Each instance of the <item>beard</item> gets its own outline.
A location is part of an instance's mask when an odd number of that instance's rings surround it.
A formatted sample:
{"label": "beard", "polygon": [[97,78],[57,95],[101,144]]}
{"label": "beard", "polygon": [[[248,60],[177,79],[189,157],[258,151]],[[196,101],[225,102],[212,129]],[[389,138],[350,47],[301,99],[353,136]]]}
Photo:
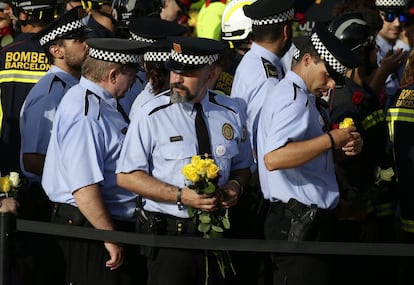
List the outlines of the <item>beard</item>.
{"label": "beard", "polygon": [[[189,102],[193,100],[198,97],[199,94],[192,94],[188,88],[180,83],[173,83],[169,85],[172,92],[170,96],[172,104],[173,103],[184,103]],[[185,95],[183,96],[179,94],[181,93],[175,92],[173,91],[173,88],[176,88],[185,91]]]}

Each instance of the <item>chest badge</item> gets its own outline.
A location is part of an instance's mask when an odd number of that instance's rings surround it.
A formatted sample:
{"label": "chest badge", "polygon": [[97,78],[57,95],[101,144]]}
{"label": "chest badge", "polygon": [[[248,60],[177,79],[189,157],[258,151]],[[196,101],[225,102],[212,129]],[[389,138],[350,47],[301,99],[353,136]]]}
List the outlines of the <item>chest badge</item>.
{"label": "chest badge", "polygon": [[230,124],[226,123],[222,126],[222,133],[225,139],[226,138],[228,140],[232,140],[234,136],[234,132],[233,128]]}

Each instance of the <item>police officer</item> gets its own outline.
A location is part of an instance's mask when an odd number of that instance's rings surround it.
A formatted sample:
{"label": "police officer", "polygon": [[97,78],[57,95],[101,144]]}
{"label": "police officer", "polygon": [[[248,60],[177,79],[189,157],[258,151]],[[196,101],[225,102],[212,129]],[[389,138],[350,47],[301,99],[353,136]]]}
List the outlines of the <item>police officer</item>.
{"label": "police officer", "polygon": [[181,36],[185,34],[187,30],[185,27],[177,23],[164,20],[154,17],[139,17],[131,20],[129,24],[129,29],[132,39],[151,43],[152,45],[151,49],[144,54],[143,61],[143,68],[145,71],[146,83],[145,87],[136,97],[131,107],[129,114],[130,118],[138,107],[158,94],[162,92],[169,92],[169,77],[170,71],[165,68],[164,64],[169,58],[172,44],[170,40],[165,39],[170,36]]}
{"label": "police officer", "polygon": [[[50,136],[54,115],[57,107],[63,96],[69,88],[78,83],[80,76],[81,66],[87,55],[86,34],[85,27],[81,20],[83,16],[82,7],[77,7],[64,14],[37,34],[36,36],[40,43],[44,48],[52,64],[51,68],[34,86],[29,93],[22,107],[20,119],[21,147],[21,168],[24,174],[35,189],[37,186],[42,193],[38,199],[43,198],[43,192],[40,188],[41,175],[43,170],[45,156]],[[32,214],[36,215],[45,208],[35,204],[37,200],[34,195],[34,189],[30,189],[28,193],[30,197],[22,206],[27,209],[32,208]],[[51,215],[49,210],[47,216]],[[34,218],[32,215],[27,218]]]}
{"label": "police officer", "polygon": [[[355,127],[324,132],[324,121],[316,106],[316,98],[330,88],[334,87],[334,76],[343,76],[347,67],[352,68],[361,64],[358,58],[342,45],[340,41],[321,24],[317,24],[314,32],[301,48],[298,62],[293,68],[265,99],[260,116],[258,127],[258,167],[261,186],[264,198],[270,202],[270,208],[265,221],[265,238],[269,240],[327,240],[334,220],[333,211],[339,202],[339,194],[332,155],[332,150],[342,148],[346,155],[355,155],[361,151],[362,141]],[[272,254],[273,264],[273,284],[331,284],[329,278],[329,262],[322,256]]]}
{"label": "police officer", "polygon": [[290,0],[281,2],[268,0],[259,0],[249,5],[245,5],[243,9],[246,16],[252,19],[252,45],[250,49],[244,56],[237,68],[233,83],[233,87],[231,93],[231,97],[236,98],[243,107],[243,111],[247,114],[247,129],[252,147],[255,152],[256,138],[256,134],[258,115],[263,104],[264,97],[283,77],[285,72],[283,69],[280,59],[290,47],[292,34],[291,21],[294,17],[293,2]]}
{"label": "police officer", "polygon": [[388,107],[392,100],[392,98],[400,84],[401,77],[404,69],[410,48],[407,44],[400,40],[400,35],[402,31],[404,23],[406,20],[407,0],[376,0],[376,5],[383,20],[383,25],[376,38],[376,42],[378,50],[377,55],[377,61],[380,66],[383,58],[390,54],[395,53],[401,55],[397,60],[397,69],[393,70],[393,74],[389,75],[385,83],[385,107]]}
{"label": "police officer", "polygon": [[19,0],[12,4],[22,32],[14,38],[14,44],[8,46],[0,51],[0,77],[1,99],[1,106],[3,113],[0,141],[0,172],[5,173],[12,171],[20,171],[19,162],[20,137],[19,126],[19,116],[21,107],[28,93],[33,86],[49,69],[51,65],[43,49],[37,40],[32,39],[33,35],[41,30],[42,27],[54,20],[56,10],[55,8],[56,2],[45,0],[39,0],[29,1]]}
{"label": "police officer", "polygon": [[[115,176],[115,165],[128,123],[117,109],[117,98],[122,97],[134,81],[137,67],[141,55],[148,44],[122,39],[109,38],[105,39],[88,39],[89,54],[82,67],[82,76],[79,83],[71,88],[61,101],[56,112],[42,178],[42,185],[51,201],[53,201],[52,222],[92,227],[107,230],[134,230],[135,195],[116,185]],[[100,242],[72,239],[61,239],[61,245],[66,262],[66,283],[77,284],[123,284],[123,278],[130,279],[126,275],[126,268],[122,266],[126,253],[122,245],[112,242]]]}
{"label": "police officer", "polygon": [[[293,0],[282,1],[259,0],[249,5],[245,5],[243,9],[245,16],[251,19],[252,25],[252,30],[251,35],[252,43],[249,51],[245,53],[236,70],[231,91],[231,97],[235,98],[242,107],[247,119],[247,130],[251,143],[251,147],[254,157],[256,157],[256,141],[257,125],[261,108],[262,108],[264,99],[273,89],[284,76],[285,72],[281,59],[291,46],[292,30],[291,23],[294,18]],[[249,184],[249,188],[242,200],[239,206],[246,205],[239,213],[249,225],[248,235],[258,238],[263,238],[263,221],[267,206],[264,202],[261,194],[256,164],[252,165],[253,174]],[[250,267],[255,267],[262,262],[254,259],[253,256],[245,260],[252,263]],[[265,264],[271,262],[264,260]]]}
{"label": "police officer", "polygon": [[[209,212],[222,208],[227,208],[236,205],[242,186],[249,180],[249,167],[252,162],[249,142],[244,129],[243,115],[240,111],[236,102],[227,97],[208,90],[207,86],[213,75],[214,70],[213,66],[223,48],[223,44],[210,39],[181,37],[172,37],[173,47],[170,58],[165,65],[171,71],[170,79],[172,92],[170,96],[161,95],[143,105],[133,117],[124,142],[117,170],[117,182],[123,187],[143,197],[143,208],[147,215],[160,221],[158,234],[166,233],[170,235],[199,235],[196,226],[189,217],[187,206]],[[155,248],[149,256],[149,277],[148,284],[205,284],[206,274],[206,265],[204,259],[204,251],[166,248]],[[198,193],[185,186],[185,179],[181,172],[183,165],[190,162],[193,156],[206,154],[201,148],[203,140],[209,142],[211,151],[209,155],[220,168],[218,186],[226,192],[225,199]],[[214,256],[209,261],[209,282],[222,282]],[[209,138],[197,140],[196,114],[202,114],[206,127],[204,134]]]}

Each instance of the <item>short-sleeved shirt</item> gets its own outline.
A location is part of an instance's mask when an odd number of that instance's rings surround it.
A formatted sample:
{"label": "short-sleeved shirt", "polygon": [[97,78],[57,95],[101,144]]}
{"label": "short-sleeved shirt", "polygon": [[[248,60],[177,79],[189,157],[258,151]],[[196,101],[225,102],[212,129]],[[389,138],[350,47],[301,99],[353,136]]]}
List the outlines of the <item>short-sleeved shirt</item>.
{"label": "short-sleeved shirt", "polygon": [[273,94],[266,97],[261,113],[258,126],[258,168],[262,191],[265,198],[271,201],[278,201],[287,202],[291,197],[307,205],[316,204],[319,208],[330,209],[335,207],[339,199],[339,192],[335,174],[334,164],[331,150],[326,151],[303,165],[294,168],[268,171],[265,165],[264,157],[267,153],[280,148],[291,142],[308,140],[319,136],[323,134],[324,121],[316,106],[316,97],[309,93],[304,82],[296,73],[289,71],[286,76],[276,87]]}
{"label": "short-sleeved shirt", "polygon": [[[171,103],[169,96],[161,95],[145,103],[137,113],[133,116],[124,142],[116,173],[122,172],[127,173],[138,170],[143,171],[159,180],[177,187],[186,187],[186,181],[181,171],[184,165],[190,163],[192,156],[198,155],[198,146],[195,128],[195,111],[192,103]],[[244,125],[244,118],[240,112],[238,104],[227,96],[210,91],[201,102],[205,114],[205,118],[210,137],[213,158],[220,169],[218,185],[222,185],[229,180],[230,171],[247,168],[251,165],[252,159],[250,146]],[[150,211],[164,213],[180,217],[188,217],[187,209],[179,210],[175,203],[166,203],[145,199],[144,209]]]}
{"label": "short-sleeved shirt", "polygon": [[41,177],[25,170],[22,160],[22,154],[27,153],[46,154],[47,148],[49,141],[53,122],[57,108],[62,98],[68,89],[80,81],[70,74],[58,67],[53,65],[49,71],[38,81],[31,90],[26,98],[21,110],[20,117],[21,149],[20,165],[22,170],[26,177],[33,181],[40,182]]}
{"label": "short-sleeved shirt", "polygon": [[73,192],[83,187],[98,183],[100,188],[104,203],[113,217],[120,220],[132,220],[134,212],[136,195],[118,186],[116,182],[115,170],[117,161],[128,125],[121,114],[117,109],[117,101],[111,94],[99,85],[81,76],[80,82],[69,90],[60,103],[56,113],[49,145],[47,152],[42,180],[42,185],[51,201],[70,204],[76,206]]}
{"label": "short-sleeved shirt", "polygon": [[248,134],[252,145],[252,149],[256,149],[256,141],[257,123],[262,105],[266,94],[272,92],[272,90],[283,76],[283,69],[281,61],[275,54],[255,43],[253,43],[250,50],[244,55],[236,70],[231,92],[231,97],[237,100],[246,116],[246,122]]}

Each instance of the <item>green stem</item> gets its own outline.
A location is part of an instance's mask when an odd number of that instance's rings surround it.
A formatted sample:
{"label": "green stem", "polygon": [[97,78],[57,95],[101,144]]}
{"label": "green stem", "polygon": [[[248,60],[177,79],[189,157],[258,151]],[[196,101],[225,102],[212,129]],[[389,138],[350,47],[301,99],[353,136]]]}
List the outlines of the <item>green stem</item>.
{"label": "green stem", "polygon": [[207,249],[206,251],[205,249],[205,260],[206,272],[205,285],[208,285],[209,273],[208,255]]}

